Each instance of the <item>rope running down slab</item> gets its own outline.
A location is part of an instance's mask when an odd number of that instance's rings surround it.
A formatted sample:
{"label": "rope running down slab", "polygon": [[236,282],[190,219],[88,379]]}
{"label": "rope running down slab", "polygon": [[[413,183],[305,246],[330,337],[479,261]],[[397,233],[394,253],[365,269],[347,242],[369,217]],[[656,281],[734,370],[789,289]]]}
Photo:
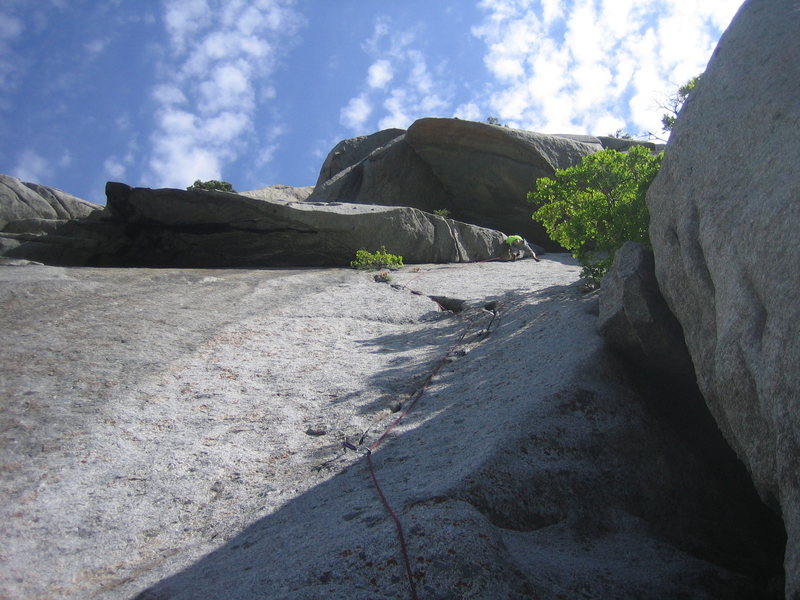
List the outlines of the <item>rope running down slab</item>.
{"label": "rope running down slab", "polygon": [[[447,351],[424,381],[421,387],[415,392],[404,411],[386,428],[379,438],[367,448],[368,467],[373,484],[380,499],[395,526],[411,594],[411,600],[418,600],[416,588],[403,527],[398,515],[392,507],[381,487],[372,458],[372,452],[377,449],[386,438],[402,421],[411,411],[415,405],[429,387],[433,379],[447,362],[450,357],[463,342],[465,338],[474,325],[473,319],[468,317],[460,317],[466,322],[466,326],[456,341]],[[358,448],[345,441],[344,446],[355,451]],[[498,313],[495,309],[489,327],[493,322]]]}

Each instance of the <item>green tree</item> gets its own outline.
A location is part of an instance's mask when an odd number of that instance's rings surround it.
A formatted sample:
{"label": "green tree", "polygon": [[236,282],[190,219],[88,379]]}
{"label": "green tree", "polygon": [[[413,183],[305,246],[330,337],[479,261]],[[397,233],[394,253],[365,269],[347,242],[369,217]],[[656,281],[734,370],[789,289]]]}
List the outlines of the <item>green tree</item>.
{"label": "green tree", "polygon": [[673,128],[677,119],[678,114],[686,101],[690,93],[694,90],[702,75],[699,75],[692,78],[686,83],[678,89],[678,92],[669,97],[665,105],[660,105],[660,108],[667,110],[668,112],[663,114],[661,119],[663,131],[670,132]]}
{"label": "green tree", "polygon": [[205,181],[196,180],[192,185],[187,187],[187,190],[193,190],[222,191],[235,193],[237,191],[233,189],[232,184],[226,181],[211,180]]}
{"label": "green tree", "polygon": [[629,140],[633,140],[634,136],[628,132],[622,129],[617,129],[614,133],[610,133],[608,137],[613,137],[618,139]]}
{"label": "green tree", "polygon": [[625,241],[634,241],[649,245],[649,215],[645,201],[646,191],[660,168],[662,154],[652,155],[645,146],[635,146],[625,153],[607,149],[584,157],[580,165],[557,170],[554,178],[541,178],[536,181],[536,190],[527,195],[536,208],[532,218],[542,224],[551,238],[570,251],[583,267],[582,275],[597,285],[612,261],[615,253]]}

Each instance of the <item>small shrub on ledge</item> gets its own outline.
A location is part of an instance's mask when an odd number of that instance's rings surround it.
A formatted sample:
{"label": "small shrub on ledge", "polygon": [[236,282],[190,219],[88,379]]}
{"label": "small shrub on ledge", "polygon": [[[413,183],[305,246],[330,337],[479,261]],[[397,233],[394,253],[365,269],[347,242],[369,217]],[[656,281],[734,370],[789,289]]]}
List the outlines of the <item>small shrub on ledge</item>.
{"label": "small shrub on ledge", "polygon": [[365,270],[398,269],[403,266],[403,256],[391,254],[386,249],[384,245],[378,250],[372,253],[364,249],[357,250],[355,259],[350,264],[354,269]]}
{"label": "small shrub on ledge", "polygon": [[196,180],[192,185],[187,187],[187,190],[225,191],[226,192],[236,193],[236,191],[233,187],[232,184],[226,181],[213,180],[205,181]]}

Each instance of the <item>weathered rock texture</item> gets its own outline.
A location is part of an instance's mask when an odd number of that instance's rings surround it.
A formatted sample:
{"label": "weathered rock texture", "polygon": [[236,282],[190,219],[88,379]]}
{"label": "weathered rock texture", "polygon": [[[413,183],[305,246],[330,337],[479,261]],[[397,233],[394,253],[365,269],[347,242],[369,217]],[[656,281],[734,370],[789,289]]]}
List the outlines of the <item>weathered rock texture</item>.
{"label": "weathered rock texture", "polygon": [[[86,201],[57,189],[33,183],[25,183],[14,177],[0,174],[0,230],[5,230],[10,224],[22,221],[37,220],[62,221],[85,217],[103,207]],[[21,229],[21,225],[15,228]]]}
{"label": "weathered rock texture", "polygon": [[385,145],[394,139],[404,134],[406,130],[398,129],[387,129],[365,136],[360,136],[340,141],[329,153],[323,163],[316,185],[320,185],[330,179],[343,170],[357,163],[377,149]]}
{"label": "weathered rock texture", "polygon": [[681,327],[664,300],[655,277],[653,252],[648,248],[635,242],[626,242],[615,255],[613,264],[603,279],[599,292],[599,311],[598,326],[601,334],[606,338],[610,345],[625,355],[627,359],[648,370],[680,377],[693,382],[695,377],[692,362],[686,347]]}
{"label": "weathered rock texture", "polygon": [[532,208],[526,197],[539,177],[553,176],[555,170],[579,163],[582,157],[602,149],[600,142],[594,138],[592,143],[459,119],[426,118],[414,122],[403,136],[399,136],[326,182],[317,185],[310,199],[318,201],[336,201],[416,207],[429,212],[445,208],[457,219],[510,233],[519,233],[538,245],[550,250],[558,248],[539,225],[531,220]]}
{"label": "weathered rock texture", "polygon": [[272,201],[285,202],[297,202],[307,200],[310,195],[313,191],[313,186],[298,187],[283,185],[273,185],[254,190],[237,192],[238,194],[253,198]]}
{"label": "weathered rock texture", "polygon": [[[578,281],[579,269],[569,257],[551,255],[551,260],[420,266],[395,272],[395,289],[351,269],[176,270],[172,269],[78,269],[24,266],[0,268],[0,330],[16,332],[11,343],[0,344],[0,480],[1,598],[124,599],[145,600],[237,600],[410,599],[396,529],[374,489],[365,454],[416,396],[414,408],[371,454],[378,480],[402,523],[419,599],[641,598],[742,599],[769,598],[769,578],[780,572],[782,542],[778,519],[760,503],[746,473],[712,431],[687,432],[687,416],[671,389],[639,382],[606,350]],[[439,312],[427,295],[466,299],[463,313]],[[659,397],[673,406],[674,418],[664,419],[652,404]],[[492,300],[498,315],[482,310]]]}
{"label": "weathered rock texture", "polygon": [[102,206],[91,203],[57,189],[33,183],[27,183],[9,175],[0,174],[0,256],[26,243],[39,241],[47,234],[51,234],[70,220],[85,218],[98,211],[102,210]]}
{"label": "weathered rock texture", "polygon": [[221,192],[134,188],[121,184],[109,183],[107,187],[108,209],[112,221],[124,223],[126,238],[115,254],[123,264],[194,267],[315,266],[347,266],[359,248],[375,250],[384,245],[391,253],[401,255],[408,263],[473,261],[493,257],[504,239],[499,232],[465,224],[410,208],[331,203],[295,202],[262,199]]}
{"label": "weathered rock texture", "polygon": [[5,256],[57,265],[222,267],[302,266],[347,266],[361,247],[373,251],[384,245],[392,253],[401,255],[407,263],[463,262],[493,258],[499,251],[503,238],[502,233],[422,212],[414,208],[305,202],[311,189],[276,186],[237,194],[196,190],[133,188],[121,183],[109,183],[106,190],[108,202],[103,212],[94,212],[89,218],[64,222],[47,235],[28,238],[20,245],[6,252]]}
{"label": "weathered rock texture", "polygon": [[683,108],[669,143],[663,165],[648,195],[657,280],[670,306],[682,325],[703,395],[726,438],[748,467],[763,498],[783,516],[788,536],[785,560],[787,598],[800,598],[800,307],[800,254],[797,237],[800,230],[800,180],[797,167],[800,123],[800,7],[796,0],[747,0],[725,32],[700,83]]}

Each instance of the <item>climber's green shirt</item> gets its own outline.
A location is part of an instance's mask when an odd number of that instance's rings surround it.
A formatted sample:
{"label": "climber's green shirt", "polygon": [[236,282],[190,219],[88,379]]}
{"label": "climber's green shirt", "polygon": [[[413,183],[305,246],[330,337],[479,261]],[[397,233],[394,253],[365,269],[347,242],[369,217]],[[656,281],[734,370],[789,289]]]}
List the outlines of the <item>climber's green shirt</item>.
{"label": "climber's green shirt", "polygon": [[522,236],[516,235],[511,235],[513,236],[508,236],[504,241],[504,243],[509,245],[509,246],[513,245],[513,244],[523,240]]}

